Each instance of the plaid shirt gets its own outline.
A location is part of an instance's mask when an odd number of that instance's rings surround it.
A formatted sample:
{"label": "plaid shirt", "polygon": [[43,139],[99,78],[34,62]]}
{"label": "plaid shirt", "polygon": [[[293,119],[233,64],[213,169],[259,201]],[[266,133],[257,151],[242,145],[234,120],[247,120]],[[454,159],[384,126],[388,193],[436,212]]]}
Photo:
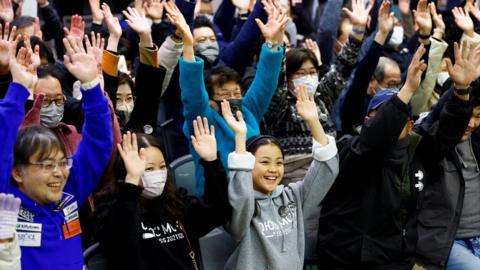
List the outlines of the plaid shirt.
{"label": "plaid shirt", "polygon": [[[270,104],[268,112],[264,116],[265,127],[267,133],[278,138],[284,150],[286,155],[299,154],[306,154],[311,152],[312,146],[311,134],[306,124],[296,110],[296,99],[288,89],[288,83],[285,71],[285,61],[284,61],[277,91]],[[336,135],[334,124],[330,116],[332,110],[335,102],[346,83],[358,61],[358,57],[361,46],[361,41],[350,38],[338,56],[336,64],[331,66],[330,70],[321,78],[314,98],[316,103],[320,121],[326,133],[335,137]]]}

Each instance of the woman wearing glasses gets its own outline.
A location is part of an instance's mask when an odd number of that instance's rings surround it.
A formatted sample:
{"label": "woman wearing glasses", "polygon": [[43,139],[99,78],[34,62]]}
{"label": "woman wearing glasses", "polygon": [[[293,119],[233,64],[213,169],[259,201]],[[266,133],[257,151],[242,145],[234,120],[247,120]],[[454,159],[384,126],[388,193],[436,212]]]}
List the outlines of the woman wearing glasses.
{"label": "woman wearing glasses", "polygon": [[22,205],[20,210],[17,231],[22,257],[22,269],[83,269],[83,262],[81,240],[81,230],[78,214],[78,210],[98,183],[112,152],[112,126],[107,101],[101,90],[94,57],[83,52],[75,42],[64,39],[67,52],[64,63],[69,72],[82,83],[83,105],[85,120],[82,133],[83,137],[73,157],[67,156],[65,148],[55,133],[48,128],[40,125],[28,126],[18,131],[24,115],[24,104],[35,87],[37,80],[35,68],[30,59],[28,49],[22,48],[19,53],[19,61],[14,59],[10,60],[10,68],[13,79],[6,96],[0,103],[0,139],[2,143],[0,157],[0,186],[21,199]]}

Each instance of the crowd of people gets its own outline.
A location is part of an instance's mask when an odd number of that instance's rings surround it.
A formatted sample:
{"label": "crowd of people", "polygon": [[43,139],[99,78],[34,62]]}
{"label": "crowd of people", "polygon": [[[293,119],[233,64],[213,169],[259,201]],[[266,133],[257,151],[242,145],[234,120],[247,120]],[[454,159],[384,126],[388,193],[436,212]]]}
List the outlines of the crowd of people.
{"label": "crowd of people", "polygon": [[[18,270],[87,269],[83,252],[95,244],[108,269],[206,269],[199,239],[220,227],[233,239],[232,251],[222,268],[290,270],[312,267],[323,270],[346,269],[417,269],[480,270],[480,73],[480,5],[472,0],[281,0],[150,0],[120,1],[112,8],[104,1],[88,0],[90,15],[64,16],[65,1],[36,0],[38,18],[24,15],[28,0],[0,0],[0,221],[0,269]],[[195,192],[177,186],[172,162],[191,154]]]}

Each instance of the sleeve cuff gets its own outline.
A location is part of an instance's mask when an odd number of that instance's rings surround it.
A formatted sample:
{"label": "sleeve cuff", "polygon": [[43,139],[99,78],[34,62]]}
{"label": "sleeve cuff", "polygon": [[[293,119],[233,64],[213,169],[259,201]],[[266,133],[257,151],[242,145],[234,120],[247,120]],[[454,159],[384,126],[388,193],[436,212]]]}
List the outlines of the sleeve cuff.
{"label": "sleeve cuff", "polygon": [[155,46],[154,48],[150,48],[140,47],[140,62],[143,64],[155,67],[158,67],[158,55],[157,57],[158,52],[158,48]]}
{"label": "sleeve cuff", "polygon": [[118,74],[118,64],[120,57],[119,55],[116,55],[106,50],[103,51],[102,60],[102,68],[105,73],[115,78]]}
{"label": "sleeve cuff", "polygon": [[143,190],[143,188],[139,186],[134,185],[129,183],[123,182],[124,183],[119,183],[119,197],[123,198],[124,199],[136,199],[140,197]]}
{"label": "sleeve cuff", "polygon": [[321,145],[320,143],[313,139],[313,145],[312,149],[313,155],[315,160],[321,161],[325,161],[329,160],[337,155],[337,151],[338,152],[335,140],[332,136],[327,135],[328,140],[328,144],[324,145]]}
{"label": "sleeve cuff", "polygon": [[253,169],[255,162],[255,158],[249,151],[245,154],[240,154],[233,152],[229,154],[228,159],[228,166],[230,170],[249,170],[247,171],[253,170]]}

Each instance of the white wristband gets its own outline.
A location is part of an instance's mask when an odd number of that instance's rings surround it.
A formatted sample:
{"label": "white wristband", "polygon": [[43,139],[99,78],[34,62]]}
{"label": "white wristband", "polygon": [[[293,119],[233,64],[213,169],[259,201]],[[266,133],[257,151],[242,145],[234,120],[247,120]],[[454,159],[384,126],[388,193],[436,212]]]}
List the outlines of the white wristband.
{"label": "white wristband", "polygon": [[98,76],[93,80],[89,82],[83,83],[82,82],[81,86],[84,90],[88,90],[92,89],[99,84],[100,84],[100,80]]}

